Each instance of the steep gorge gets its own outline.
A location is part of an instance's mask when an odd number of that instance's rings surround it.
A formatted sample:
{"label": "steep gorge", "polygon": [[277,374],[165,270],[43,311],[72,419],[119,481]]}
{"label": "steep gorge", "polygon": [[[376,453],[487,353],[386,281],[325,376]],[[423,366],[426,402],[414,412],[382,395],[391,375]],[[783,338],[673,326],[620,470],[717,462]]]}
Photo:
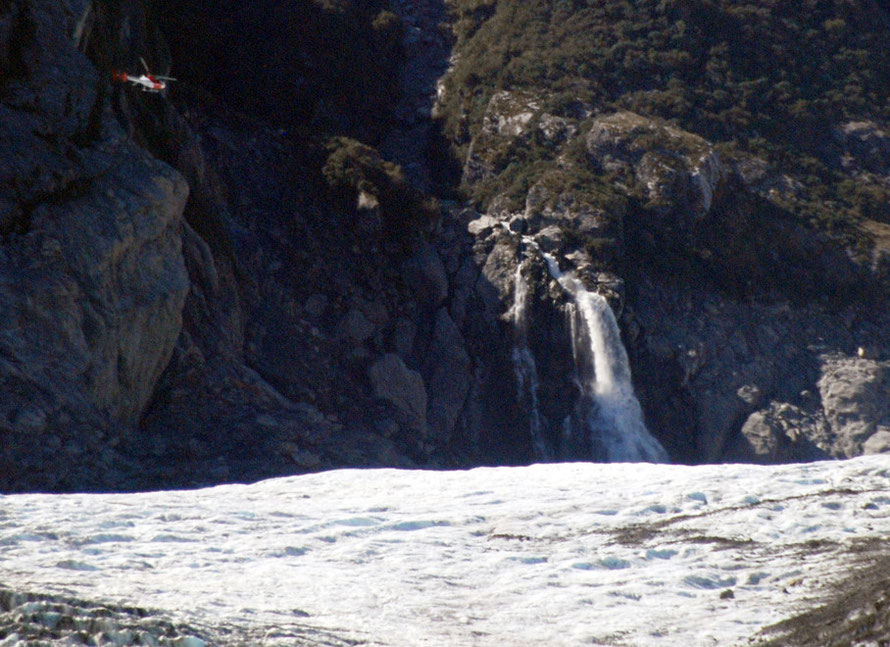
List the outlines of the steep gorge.
{"label": "steep gorge", "polygon": [[[808,460],[890,450],[890,383],[882,341],[887,335],[885,220],[865,217],[858,242],[804,224],[785,205],[808,191],[790,166],[729,148],[670,119],[576,96],[519,78],[494,84],[480,64],[476,79],[464,82],[460,63],[479,55],[479,38],[509,22],[505,3],[482,2],[470,12],[463,2],[267,2],[234,6],[193,1],[15,0],[0,12],[0,144],[12,152],[0,164],[3,344],[0,348],[0,490],[142,489],[243,481],[344,465],[457,466],[601,457],[590,438],[562,444],[563,421],[576,418],[587,387],[576,371],[575,305],[539,255],[529,258],[529,240],[577,278],[578,290],[604,296],[617,316],[645,423],[675,462]],[[890,179],[887,126],[878,115],[838,123],[823,149],[853,181],[868,189]],[[165,97],[109,84],[108,71],[133,66],[140,58],[180,79]]]}

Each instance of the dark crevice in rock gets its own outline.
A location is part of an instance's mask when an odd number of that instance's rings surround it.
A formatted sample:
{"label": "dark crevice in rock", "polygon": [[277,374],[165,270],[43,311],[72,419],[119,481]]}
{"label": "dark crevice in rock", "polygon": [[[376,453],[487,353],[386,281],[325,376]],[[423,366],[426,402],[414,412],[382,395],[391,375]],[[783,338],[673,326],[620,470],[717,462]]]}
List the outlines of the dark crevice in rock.
{"label": "dark crevice in rock", "polygon": [[81,149],[97,143],[103,138],[103,122],[107,105],[109,90],[108,82],[101,77],[97,82],[96,87],[95,99],[92,105],[87,119],[82,128],[74,132],[70,137],[71,142]]}
{"label": "dark crevice in rock", "polygon": [[5,242],[9,242],[7,238],[10,234],[23,235],[29,232],[31,228],[32,215],[37,208],[45,204],[63,204],[67,202],[87,195],[96,179],[101,176],[73,177],[62,185],[57,187],[51,192],[39,193],[30,199],[19,203],[18,216],[5,222],[0,222],[0,236],[4,237]]}
{"label": "dark crevice in rock", "polygon": [[20,0],[8,6],[16,13],[11,18],[0,23],[0,29],[6,28],[9,32],[7,44],[7,50],[0,59],[0,92],[5,84],[13,80],[27,77],[29,70],[27,51],[33,43],[36,32],[36,24],[31,14],[31,9],[28,0]]}

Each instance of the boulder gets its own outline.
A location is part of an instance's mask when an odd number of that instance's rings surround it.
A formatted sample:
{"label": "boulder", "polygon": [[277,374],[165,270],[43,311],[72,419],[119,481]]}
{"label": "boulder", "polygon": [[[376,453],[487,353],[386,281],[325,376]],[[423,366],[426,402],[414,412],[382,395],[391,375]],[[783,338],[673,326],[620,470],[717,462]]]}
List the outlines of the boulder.
{"label": "boulder", "polygon": [[554,226],[584,237],[611,236],[620,230],[619,224],[622,213],[609,213],[601,207],[590,204],[585,198],[570,190],[553,189],[550,185],[560,178],[562,172],[553,172],[545,176],[533,185],[526,196],[525,207],[522,218],[525,222],[524,229],[538,231]]}
{"label": "boulder", "polygon": [[832,134],[840,149],[840,164],[846,171],[866,171],[884,176],[890,175],[890,134],[887,129],[872,121],[851,121],[840,124],[833,130]]}
{"label": "boulder", "polygon": [[772,402],[769,408],[752,413],[742,426],[741,434],[747,445],[744,449],[744,457],[753,462],[767,464],[811,461],[829,458],[831,449],[828,427],[822,415],[808,413],[799,407],[786,403]]}
{"label": "boulder", "polygon": [[495,228],[499,226],[499,220],[487,215],[483,215],[468,223],[467,229],[470,234],[475,237],[487,237]]}
{"label": "boulder", "polygon": [[[883,439],[890,422],[890,362],[832,354],[822,358],[821,375],[817,383],[826,420],[836,438],[831,453],[840,457],[852,457],[863,453],[865,443],[879,431]],[[868,447],[871,452],[886,445],[877,437]]]}
{"label": "boulder", "polygon": [[427,430],[427,394],[422,377],[419,373],[408,368],[399,356],[393,353],[388,353],[374,363],[370,368],[368,374],[375,396],[391,404],[395,409],[400,419],[398,422],[425,437]]}
{"label": "boulder", "polygon": [[862,444],[862,454],[890,453],[890,427],[883,425],[878,427],[874,433]]}
{"label": "boulder", "polygon": [[722,162],[711,144],[701,137],[657,120],[626,111],[598,117],[587,135],[586,146],[592,162],[604,171],[617,173],[625,178],[625,183],[634,191],[641,191],[644,198],[651,203],[682,211],[687,219],[693,222],[702,218],[710,211],[714,196],[726,175]]}
{"label": "boulder", "polygon": [[336,338],[358,344],[371,338],[375,332],[375,326],[358,308],[352,308],[344,316],[337,325],[335,332]]}
{"label": "boulder", "polygon": [[548,141],[555,143],[561,143],[572,139],[577,133],[578,127],[574,120],[546,113],[545,113],[540,116],[538,123],[538,127]]}
{"label": "boulder", "polygon": [[491,317],[496,316],[507,308],[501,305],[507,303],[512,296],[515,271],[517,260],[517,241],[512,237],[504,235],[498,238],[493,248],[487,256],[476,284],[476,293],[485,307],[486,314]]}

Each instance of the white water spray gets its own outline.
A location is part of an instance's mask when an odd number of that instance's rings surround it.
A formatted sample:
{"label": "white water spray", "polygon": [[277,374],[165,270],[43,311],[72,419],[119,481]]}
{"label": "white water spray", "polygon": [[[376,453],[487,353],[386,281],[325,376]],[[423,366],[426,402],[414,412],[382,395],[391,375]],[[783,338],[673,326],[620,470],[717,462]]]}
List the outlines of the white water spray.
{"label": "white water spray", "polygon": [[514,303],[510,310],[516,338],[511,356],[517,381],[518,401],[527,404],[530,432],[536,459],[540,461],[549,461],[553,458],[544,440],[543,433],[543,422],[539,409],[538,393],[539,381],[535,360],[528,343],[528,321],[527,317],[528,285],[521,272],[522,262],[517,267],[514,283]]}
{"label": "white water spray", "polygon": [[542,251],[551,275],[572,298],[583,326],[571,325],[572,339],[578,382],[584,402],[583,420],[590,434],[593,448],[602,448],[602,458],[608,462],[670,462],[667,453],[657,440],[649,434],[644,422],[641,407],[634,393],[628,359],[614,314],[605,298],[595,292],[588,291],[571,272],[563,273],[552,256]]}

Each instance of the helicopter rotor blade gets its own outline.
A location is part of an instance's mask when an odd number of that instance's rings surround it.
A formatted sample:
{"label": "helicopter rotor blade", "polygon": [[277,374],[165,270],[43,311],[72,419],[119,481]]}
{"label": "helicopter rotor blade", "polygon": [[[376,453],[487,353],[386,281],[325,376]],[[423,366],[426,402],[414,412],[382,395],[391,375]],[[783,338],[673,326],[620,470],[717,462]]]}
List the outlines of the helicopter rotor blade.
{"label": "helicopter rotor blade", "polygon": [[143,57],[140,57],[139,61],[140,60],[146,72],[146,73],[150,75],[151,73]]}

